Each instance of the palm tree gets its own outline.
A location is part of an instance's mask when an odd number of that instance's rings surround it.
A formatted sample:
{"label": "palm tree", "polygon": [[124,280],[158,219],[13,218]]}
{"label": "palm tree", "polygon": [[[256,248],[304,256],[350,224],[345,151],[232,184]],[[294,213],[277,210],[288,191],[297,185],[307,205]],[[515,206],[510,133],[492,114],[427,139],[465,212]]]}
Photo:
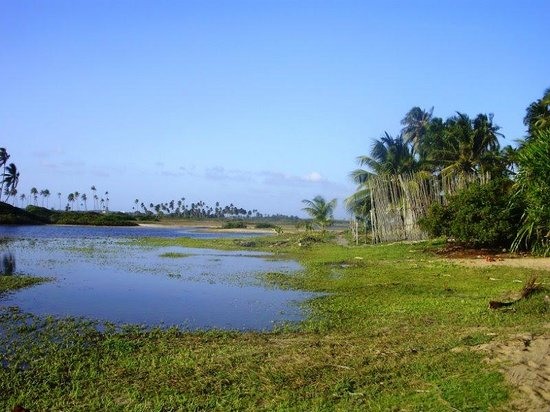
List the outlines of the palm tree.
{"label": "palm tree", "polygon": [[24,207],[24,203],[26,199],[26,195],[23,193],[19,196],[21,201],[21,205],[22,209]]}
{"label": "palm tree", "polygon": [[527,112],[523,122],[528,128],[528,139],[541,131],[550,127],[550,88],[546,89],[542,98],[535,101],[527,108]]}
{"label": "palm tree", "polygon": [[59,201],[59,210],[61,210],[61,198],[62,194],[63,193],[59,192],[57,194]]}
{"label": "palm tree", "polygon": [[371,150],[370,156],[359,156],[358,160],[361,166],[365,165],[371,170],[357,169],[350,174],[354,181],[359,184],[365,183],[369,176],[373,174],[380,175],[391,175],[415,172],[419,170],[419,163],[415,158],[411,147],[404,139],[402,134],[394,138],[385,131],[385,135],[375,142]]}
{"label": "palm tree", "polygon": [[307,206],[302,209],[320,226],[323,231],[332,224],[333,214],[335,208],[337,203],[337,199],[332,199],[331,201],[327,202],[322,196],[318,195],[312,200],[305,199],[301,201]]}
{"label": "palm tree", "polygon": [[76,191],[74,193],[74,201],[72,202],[76,201],[77,210],[79,210],[79,206],[80,192]]}
{"label": "palm tree", "polygon": [[86,212],[87,210],[87,197],[86,193],[83,193],[81,196],[81,198],[83,202],[85,210]]}
{"label": "palm tree", "polygon": [[503,136],[498,131],[500,127],[492,123],[493,115],[479,114],[473,121],[465,114],[457,112],[457,115],[447,119],[440,144],[430,154],[430,161],[440,166],[442,174],[477,174],[493,170],[500,154],[500,149],[498,138]]}
{"label": "palm tree", "polygon": [[30,191],[30,193],[33,199],[33,203],[35,206],[37,205],[38,191],[36,187],[32,187]]}
{"label": "palm tree", "polygon": [[97,189],[96,188],[94,184],[93,186],[92,184],[91,189],[93,193],[94,207],[93,205],[94,210],[97,210],[98,207],[97,202],[98,198],[96,192]]}
{"label": "palm tree", "polygon": [[412,144],[414,151],[418,153],[428,129],[432,116],[434,108],[433,107],[428,111],[423,110],[418,107],[413,107],[405,116],[401,121],[402,126],[403,124],[402,134],[406,142]]}
{"label": "palm tree", "polygon": [[[6,166],[8,159],[9,161],[10,156],[4,147],[0,148],[0,167],[4,167],[3,168],[2,176],[6,173]],[[0,184],[0,200],[3,191],[4,185],[4,181],[3,178]]]}
{"label": "palm tree", "polygon": [[75,197],[74,193],[69,193],[69,195],[67,197],[68,203],[69,201],[72,205],[72,209],[74,209],[74,205]]}
{"label": "palm tree", "polygon": [[3,184],[4,192],[7,196],[6,201],[8,200],[10,196],[14,196],[17,193],[16,190],[19,180],[20,173],[17,171],[17,167],[14,163],[10,163],[5,169],[3,176]]}
{"label": "palm tree", "polygon": [[46,207],[49,208],[49,198],[51,194],[48,188],[43,190],[43,195],[46,201]]}

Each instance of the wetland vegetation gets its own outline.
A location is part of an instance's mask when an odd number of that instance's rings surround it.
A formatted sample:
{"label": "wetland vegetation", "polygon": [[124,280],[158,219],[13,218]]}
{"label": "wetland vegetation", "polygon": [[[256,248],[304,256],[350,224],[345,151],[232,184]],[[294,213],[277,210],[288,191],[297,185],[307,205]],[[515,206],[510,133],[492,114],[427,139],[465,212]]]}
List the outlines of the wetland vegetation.
{"label": "wetland vegetation", "polygon": [[[515,304],[512,309],[490,310],[487,302],[521,288],[521,284],[534,272],[546,285],[550,280],[548,271],[488,266],[465,267],[433,254],[441,244],[425,243],[348,247],[338,246],[325,238],[308,239],[301,233],[258,238],[250,248],[298,260],[305,269],[294,273],[268,272],[262,280],[278,287],[322,293],[305,303],[310,315],[302,322],[289,324],[268,332],[210,330],[186,332],[176,329],[169,330],[106,326],[99,332],[94,322],[69,318],[36,317],[11,308],[3,308],[1,317],[3,366],[0,370],[0,381],[3,395],[0,406],[5,409],[18,404],[37,410],[65,409],[80,410],[306,410],[476,410],[503,409],[518,396],[494,364],[487,364],[482,354],[472,348],[487,342],[505,340],[517,332],[544,333],[548,311],[542,290]],[[164,246],[236,250],[244,248],[237,239],[152,238],[139,240],[140,245],[153,248]]]}

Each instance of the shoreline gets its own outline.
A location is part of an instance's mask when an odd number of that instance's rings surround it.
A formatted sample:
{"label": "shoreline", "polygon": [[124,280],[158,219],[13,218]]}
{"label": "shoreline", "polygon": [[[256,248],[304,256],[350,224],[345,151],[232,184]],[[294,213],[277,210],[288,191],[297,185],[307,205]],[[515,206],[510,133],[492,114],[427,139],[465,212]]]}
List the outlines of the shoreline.
{"label": "shoreline", "polygon": [[272,229],[243,228],[238,228],[224,229],[218,225],[201,223],[203,224],[195,224],[198,222],[189,222],[189,224],[173,223],[138,223],[138,227],[161,228],[175,228],[196,229],[197,231],[211,233],[248,233],[269,234],[273,234],[276,232]]}

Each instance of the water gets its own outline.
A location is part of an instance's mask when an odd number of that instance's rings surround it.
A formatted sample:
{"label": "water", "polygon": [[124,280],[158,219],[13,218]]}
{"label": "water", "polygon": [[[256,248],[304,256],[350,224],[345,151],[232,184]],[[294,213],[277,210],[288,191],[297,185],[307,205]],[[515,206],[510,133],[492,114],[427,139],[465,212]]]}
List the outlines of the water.
{"label": "water", "polygon": [[[218,235],[188,229],[166,228],[134,228],[34,226],[30,227],[0,227],[0,236],[10,240],[1,247],[16,257],[16,273],[51,277],[54,281],[0,296],[0,307],[17,306],[23,311],[39,315],[79,316],[121,324],[128,323],[152,326],[178,326],[190,329],[206,329],[213,328],[251,330],[269,329],[279,322],[298,321],[304,316],[298,304],[313,295],[305,292],[280,290],[263,286],[257,276],[262,272],[293,272],[301,269],[297,262],[286,260],[277,260],[265,253],[245,251],[224,251],[176,247],[142,247],[130,244],[129,239],[146,236],[174,237],[178,236],[211,237]],[[167,253],[177,253],[179,257],[161,257]]]}
{"label": "water", "polygon": [[205,232],[201,228],[187,227],[157,227],[135,226],[128,227],[84,226],[65,226],[45,225],[11,226],[0,226],[0,237],[6,237],[15,239],[24,238],[36,238],[40,239],[47,238],[73,239],[86,238],[125,238],[148,237],[176,238],[180,237],[201,238],[218,238],[245,237],[258,236],[254,233],[216,232]]}

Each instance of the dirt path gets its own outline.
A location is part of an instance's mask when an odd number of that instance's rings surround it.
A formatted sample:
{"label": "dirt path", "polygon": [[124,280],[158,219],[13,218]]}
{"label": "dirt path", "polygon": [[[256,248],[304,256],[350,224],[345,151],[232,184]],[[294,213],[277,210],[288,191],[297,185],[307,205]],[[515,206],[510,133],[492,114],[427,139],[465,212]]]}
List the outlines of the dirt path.
{"label": "dirt path", "polygon": [[509,383],[519,389],[520,396],[513,400],[510,406],[512,411],[533,411],[550,412],[550,323],[548,327],[549,331],[543,335],[535,336],[528,334],[517,335],[507,342],[493,342],[476,347],[475,349],[488,354],[488,362],[497,363]]}

